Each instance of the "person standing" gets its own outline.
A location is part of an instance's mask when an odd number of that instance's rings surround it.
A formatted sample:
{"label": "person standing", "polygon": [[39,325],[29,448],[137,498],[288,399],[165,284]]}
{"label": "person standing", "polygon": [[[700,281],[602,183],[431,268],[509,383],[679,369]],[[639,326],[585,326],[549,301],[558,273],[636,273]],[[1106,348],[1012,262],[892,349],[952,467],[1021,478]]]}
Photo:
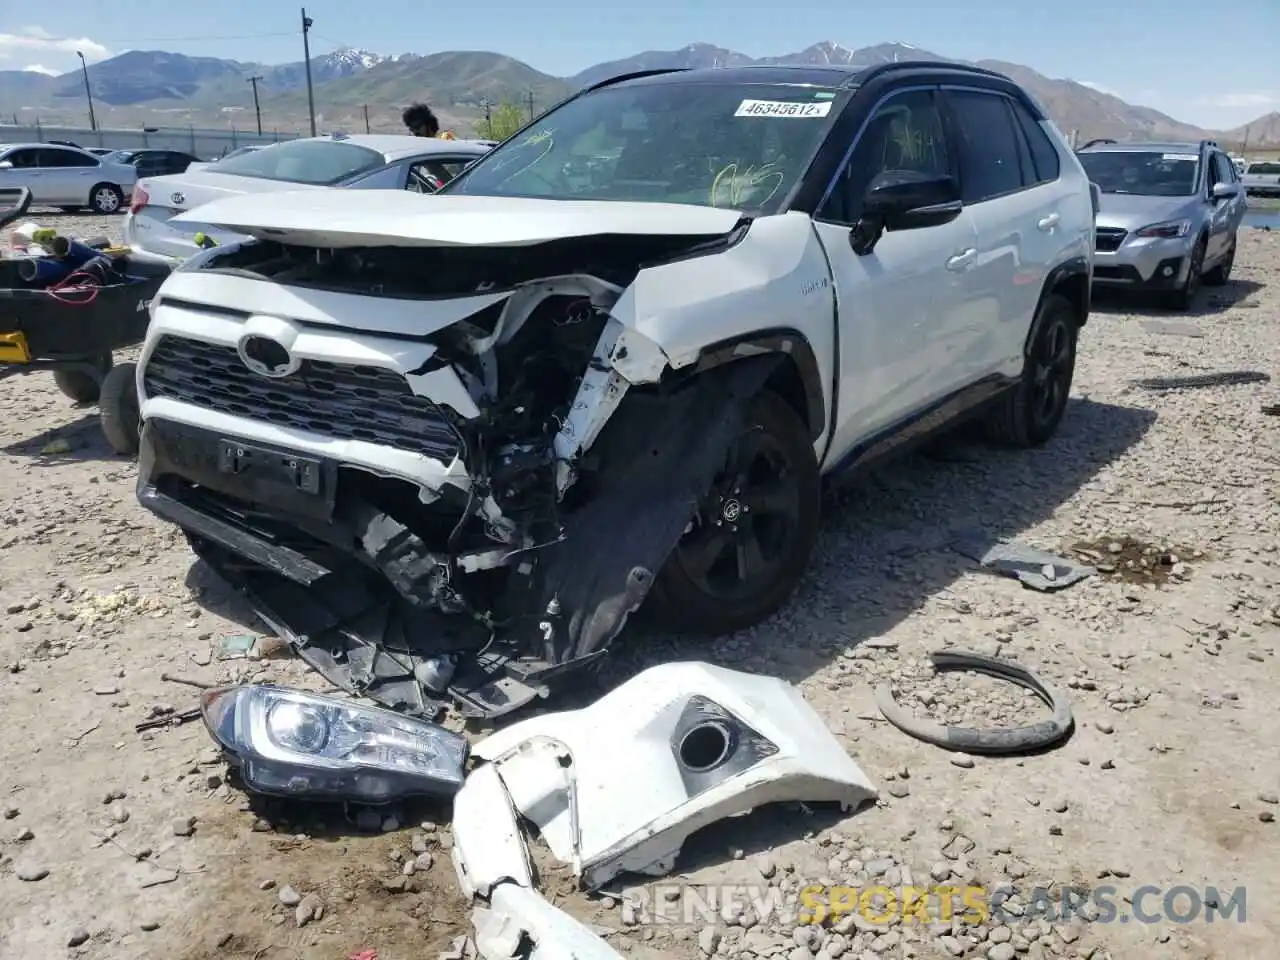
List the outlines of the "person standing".
{"label": "person standing", "polygon": [[403,111],[402,120],[405,125],[414,136],[431,138],[456,139],[455,135],[449,131],[441,132],[439,122],[434,113],[429,106],[423,103],[415,103]]}

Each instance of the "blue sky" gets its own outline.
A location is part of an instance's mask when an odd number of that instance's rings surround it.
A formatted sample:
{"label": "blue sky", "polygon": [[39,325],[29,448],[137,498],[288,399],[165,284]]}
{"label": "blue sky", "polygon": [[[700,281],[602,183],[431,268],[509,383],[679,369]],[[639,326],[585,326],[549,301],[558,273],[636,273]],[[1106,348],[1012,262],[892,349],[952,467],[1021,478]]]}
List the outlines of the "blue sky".
{"label": "blue sky", "polygon": [[[568,75],[590,65],[648,49],[674,49],[695,41],[709,42],[755,56],[793,52],[818,41],[831,40],[852,48],[897,39],[941,54],[966,59],[993,58],[1025,64],[1049,76],[1072,78],[1192,123],[1219,129],[1239,125],[1280,107],[1280,0],[1240,0],[1216,5],[1188,0],[1076,0],[1054,3],[1031,0],[926,0],[856,5],[836,0],[792,0],[784,5],[658,0],[621,5],[585,0],[496,0],[485,5],[483,17],[472,17],[466,4],[435,5],[419,0],[376,0],[366,5],[344,0],[310,0],[306,8],[313,19],[313,54],[347,45],[385,54],[483,48],[514,56],[549,74]],[[49,5],[0,0],[7,13],[0,31],[0,68],[66,72],[78,66],[77,48],[91,61],[130,49],[156,49],[271,63],[301,60],[300,8],[277,0],[216,0],[207,4],[165,0],[65,0]]]}

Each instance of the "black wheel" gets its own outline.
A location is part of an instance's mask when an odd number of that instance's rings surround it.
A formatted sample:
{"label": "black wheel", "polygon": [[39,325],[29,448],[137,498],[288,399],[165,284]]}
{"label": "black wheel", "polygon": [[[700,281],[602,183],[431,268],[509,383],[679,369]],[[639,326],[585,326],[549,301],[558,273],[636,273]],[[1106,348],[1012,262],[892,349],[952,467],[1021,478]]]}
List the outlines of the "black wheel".
{"label": "black wheel", "polygon": [[99,402],[99,411],[101,428],[109,444],[116,453],[126,456],[133,456],[138,452],[140,440],[140,415],[136,384],[136,363],[129,362],[113,367],[102,380]]}
{"label": "black wheel", "polygon": [[1075,307],[1066,298],[1052,294],[1043,300],[1037,312],[1037,331],[1019,383],[1002,397],[988,414],[985,424],[988,435],[998,442],[1020,447],[1034,447],[1043,444],[1055,434],[1065,413],[1074,372],[1078,327]]}
{"label": "black wheel", "polygon": [[1229,280],[1233,266],[1236,253],[1236,238],[1233,237],[1228,250],[1216,266],[1204,274],[1203,281],[1207,286],[1225,286]]}
{"label": "black wheel", "polygon": [[1166,295],[1164,299],[1167,308],[1179,311],[1185,311],[1190,309],[1199,290],[1202,278],[1203,265],[1206,249],[1206,242],[1202,237],[1193,249],[1187,277],[1182,287]]}
{"label": "black wheel", "polygon": [[55,369],[54,374],[55,382],[62,393],[77,403],[85,404],[95,402],[99,399],[102,379],[112,367],[113,360],[110,354],[104,354],[96,360],[98,372],[95,374],[81,368]]}
{"label": "black wheel", "polygon": [[119,212],[123,204],[124,199],[122,190],[116,185],[109,183],[99,183],[92,188],[89,197],[89,205],[91,209],[100,214],[113,214]]}
{"label": "black wheel", "polygon": [[730,451],[726,464],[690,527],[659,574],[650,595],[659,620],[676,629],[711,635],[732,633],[760,622],[785,604],[801,578],[816,540],[820,509],[820,484],[818,467],[809,434],[795,411],[777,395],[766,392],[754,399],[748,412],[748,428]]}

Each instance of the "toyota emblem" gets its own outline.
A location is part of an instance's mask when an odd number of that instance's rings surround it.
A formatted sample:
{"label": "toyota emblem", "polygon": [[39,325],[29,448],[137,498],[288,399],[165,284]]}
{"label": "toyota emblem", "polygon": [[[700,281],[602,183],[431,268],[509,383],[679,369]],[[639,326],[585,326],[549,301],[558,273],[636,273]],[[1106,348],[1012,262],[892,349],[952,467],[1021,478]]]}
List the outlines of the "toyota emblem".
{"label": "toyota emblem", "polygon": [[292,355],[287,348],[277,341],[264,336],[251,334],[242,338],[237,347],[238,355],[247,368],[256,374],[267,378],[278,379],[289,376],[299,368],[301,361]]}
{"label": "toyota emblem", "polygon": [[171,196],[171,202],[176,205],[180,205],[185,203],[185,195],[181,192],[174,192]]}

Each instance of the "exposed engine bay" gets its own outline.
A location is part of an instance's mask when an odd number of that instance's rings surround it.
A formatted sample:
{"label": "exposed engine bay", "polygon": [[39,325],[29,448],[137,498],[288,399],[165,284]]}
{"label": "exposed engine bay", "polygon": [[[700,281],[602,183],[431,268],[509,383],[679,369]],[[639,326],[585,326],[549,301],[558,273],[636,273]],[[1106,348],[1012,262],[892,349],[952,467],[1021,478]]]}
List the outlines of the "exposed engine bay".
{"label": "exposed engine bay", "polygon": [[[732,236],[592,236],[514,247],[350,247],[330,250],[261,240],[219,250],[176,272],[158,296],[138,378],[144,418],[138,496],[145,506],[184,529],[198,555],[248,596],[258,614],[331,682],[399,710],[433,716],[448,701],[472,716],[500,716],[546,693],[556,676],[598,658],[643,601],[744,429],[745,409],[779,360],[776,356],[751,356],[690,376],[671,369],[660,350],[610,313],[643,266],[723,250],[737,240]],[[331,302],[335,293],[366,306],[366,316],[342,316],[342,326],[307,319],[311,305]],[[392,331],[377,310],[389,302],[406,317],[451,309],[471,312]],[[204,293],[215,283],[245,291],[214,304]]]}

